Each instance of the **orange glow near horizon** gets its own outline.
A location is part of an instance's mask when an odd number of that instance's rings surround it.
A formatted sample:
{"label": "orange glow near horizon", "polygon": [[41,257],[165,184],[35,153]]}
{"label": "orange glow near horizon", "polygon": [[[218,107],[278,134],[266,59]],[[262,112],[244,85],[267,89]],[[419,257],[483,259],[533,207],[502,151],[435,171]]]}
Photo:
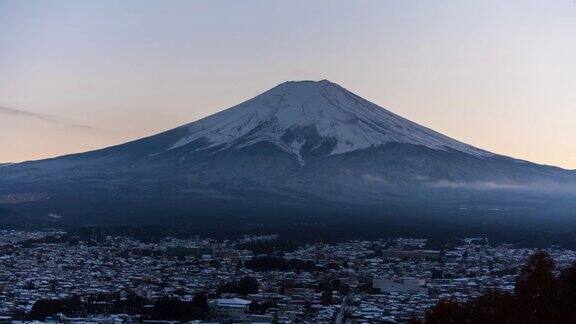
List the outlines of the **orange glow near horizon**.
{"label": "orange glow near horizon", "polygon": [[48,2],[7,1],[0,3],[0,72],[0,106],[12,110],[0,111],[0,163],[37,159],[101,148],[159,132],[193,121],[239,103],[287,80],[328,79],[393,112],[456,139],[489,151],[535,162],[576,169],[576,14],[576,4],[572,1],[420,1],[309,2],[223,1],[106,1],[83,2],[57,0]]}

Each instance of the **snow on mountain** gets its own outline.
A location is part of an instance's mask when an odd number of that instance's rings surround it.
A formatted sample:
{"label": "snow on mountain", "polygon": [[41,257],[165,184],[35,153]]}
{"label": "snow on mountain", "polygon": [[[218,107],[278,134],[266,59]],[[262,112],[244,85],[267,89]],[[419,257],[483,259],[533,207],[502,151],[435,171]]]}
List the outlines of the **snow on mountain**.
{"label": "snow on mountain", "polygon": [[495,156],[493,154],[457,141],[399,116],[358,96],[338,85],[327,80],[317,81],[295,81],[283,83],[254,98],[228,109],[184,126],[187,134],[167,149],[172,150],[202,139],[206,140],[210,143],[201,149],[218,147],[220,150],[232,147],[240,148],[261,141],[270,141],[295,156],[302,162],[302,148],[309,139],[306,134],[314,133],[321,138],[313,144],[317,147],[331,141],[328,155],[339,154],[393,142],[420,145],[435,149],[444,150],[452,149],[479,157]]}

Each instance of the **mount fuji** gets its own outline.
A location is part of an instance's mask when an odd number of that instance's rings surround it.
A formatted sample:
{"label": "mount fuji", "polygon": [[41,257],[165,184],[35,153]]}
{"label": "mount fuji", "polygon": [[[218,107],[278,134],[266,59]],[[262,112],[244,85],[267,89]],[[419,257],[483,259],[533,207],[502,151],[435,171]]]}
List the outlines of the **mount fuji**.
{"label": "mount fuji", "polygon": [[181,219],[189,215],[232,213],[241,208],[265,214],[272,210],[296,208],[302,213],[310,213],[324,206],[366,211],[395,210],[417,206],[419,210],[550,211],[552,204],[559,215],[571,214],[576,198],[576,172],[555,167],[540,165],[492,153],[458,141],[401,117],[327,80],[285,82],[245,102],[202,119],[159,134],[104,149],[43,160],[0,165],[0,203],[22,215],[37,217],[52,215],[76,223],[117,220],[121,216],[134,222],[143,218],[165,220],[176,215]]}

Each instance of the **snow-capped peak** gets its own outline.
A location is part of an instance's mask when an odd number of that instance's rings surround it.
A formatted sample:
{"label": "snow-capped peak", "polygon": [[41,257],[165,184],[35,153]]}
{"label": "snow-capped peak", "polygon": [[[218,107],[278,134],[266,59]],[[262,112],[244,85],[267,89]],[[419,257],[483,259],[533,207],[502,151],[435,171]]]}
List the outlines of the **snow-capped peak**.
{"label": "snow-capped peak", "polygon": [[493,154],[460,142],[394,114],[387,110],[358,96],[338,85],[327,80],[320,81],[292,81],[283,83],[253,98],[238,105],[184,126],[188,134],[171,146],[169,150],[184,146],[199,139],[207,140],[210,144],[202,148],[215,147],[225,148],[246,146],[261,141],[267,141],[275,144],[294,155],[303,163],[302,150],[305,144],[310,150],[310,145],[330,147],[326,154],[339,154],[393,142],[421,145],[440,150],[452,149],[477,156],[489,156]]}

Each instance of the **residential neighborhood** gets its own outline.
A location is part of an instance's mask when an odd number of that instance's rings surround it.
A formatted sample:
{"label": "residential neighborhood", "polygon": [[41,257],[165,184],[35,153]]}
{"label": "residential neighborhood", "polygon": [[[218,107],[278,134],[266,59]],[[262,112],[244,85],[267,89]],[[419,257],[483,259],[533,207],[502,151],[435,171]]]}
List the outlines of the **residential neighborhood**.
{"label": "residential neighborhood", "polygon": [[[331,244],[323,243],[309,243],[288,251],[261,252],[259,246],[274,246],[279,239],[278,235],[246,236],[236,240],[218,241],[214,239],[197,237],[185,239],[167,237],[155,242],[143,242],[124,236],[107,236],[99,240],[77,238],[62,231],[50,230],[32,232],[5,230],[0,232],[0,314],[4,320],[20,320],[42,315],[46,321],[116,321],[125,322],[157,319],[163,308],[180,302],[187,309],[179,320],[184,318],[204,322],[236,322],[319,323],[348,322],[352,323],[379,322],[399,323],[422,317],[429,308],[441,299],[465,301],[491,289],[512,292],[518,268],[534,250],[503,244],[493,246],[486,238],[465,238],[449,249],[432,249],[427,239],[401,238],[373,241],[351,241]],[[561,268],[576,260],[576,252],[553,247],[547,250]],[[66,301],[78,306],[63,308],[69,312],[50,314],[46,305],[61,305],[56,301]],[[168,307],[173,317],[179,313]]]}

